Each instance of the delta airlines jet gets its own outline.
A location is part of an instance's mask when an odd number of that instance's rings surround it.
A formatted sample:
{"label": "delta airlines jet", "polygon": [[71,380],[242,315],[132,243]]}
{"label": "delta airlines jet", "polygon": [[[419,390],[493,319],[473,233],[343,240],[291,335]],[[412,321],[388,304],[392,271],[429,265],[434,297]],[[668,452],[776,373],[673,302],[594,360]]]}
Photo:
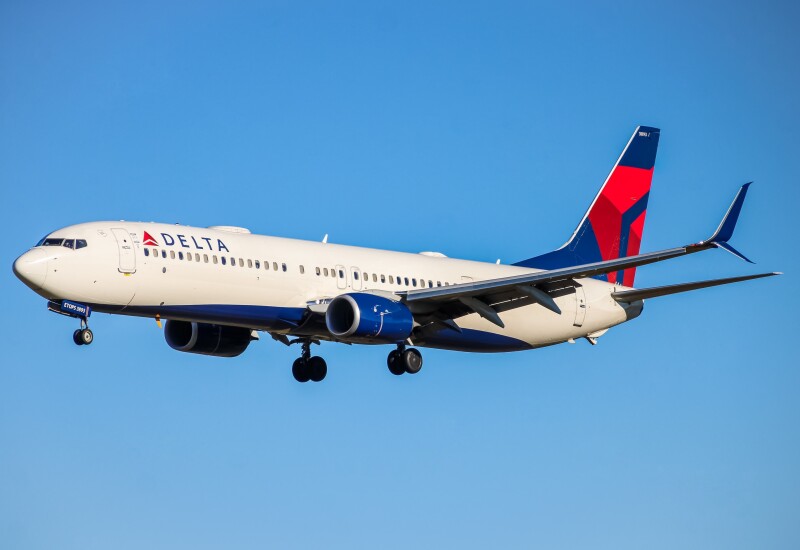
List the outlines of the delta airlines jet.
{"label": "delta airlines jet", "polygon": [[560,249],[509,265],[451,259],[438,252],[403,253],[257,235],[244,228],[225,226],[204,228],[153,223],[93,222],[70,226],[47,235],[14,262],[14,274],[47,301],[49,310],[78,319],[81,327],[72,334],[77,345],[91,344],[94,336],[87,323],[92,312],[139,316],[166,320],[165,339],[174,350],[225,357],[239,356],[262,331],[284,345],[300,344],[301,353],[291,369],[298,382],[321,381],[328,374],[325,360],[311,354],[311,346],[322,341],[392,345],[387,361],[391,374],[418,373],[423,363],[417,346],[474,352],[502,352],[532,349],[584,338],[592,344],[610,328],[640,316],[645,299],[779,274],[767,273],[641,289],[634,288],[636,267],[718,247],[749,261],[729,244],[749,185],[742,186],[715,232],[705,241],[656,252],[639,253],[660,132],[657,128],[638,126],[571,238]]}

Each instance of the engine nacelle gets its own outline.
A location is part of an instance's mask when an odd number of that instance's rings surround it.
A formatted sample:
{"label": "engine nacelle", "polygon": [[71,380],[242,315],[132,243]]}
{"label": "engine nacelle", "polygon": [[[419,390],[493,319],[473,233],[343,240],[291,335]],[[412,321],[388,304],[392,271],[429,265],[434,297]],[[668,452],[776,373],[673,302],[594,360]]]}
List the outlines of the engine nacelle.
{"label": "engine nacelle", "polygon": [[392,343],[402,341],[408,338],[413,328],[413,316],[407,306],[402,303],[383,296],[367,293],[351,293],[338,296],[328,305],[325,318],[327,327],[331,334],[342,340],[364,340],[374,342]]}
{"label": "engine nacelle", "polygon": [[182,321],[168,320],[165,327],[165,338],[169,346],[178,351],[223,357],[235,357],[244,352],[252,339],[251,332],[249,328]]}

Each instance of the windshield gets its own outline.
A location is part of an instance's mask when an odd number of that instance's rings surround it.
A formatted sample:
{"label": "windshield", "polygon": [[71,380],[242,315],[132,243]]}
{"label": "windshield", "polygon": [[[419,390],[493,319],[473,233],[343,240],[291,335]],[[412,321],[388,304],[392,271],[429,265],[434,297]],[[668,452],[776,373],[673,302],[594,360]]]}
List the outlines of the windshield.
{"label": "windshield", "polygon": [[87,246],[87,241],[83,239],[75,239],[53,238],[44,237],[35,246],[63,246],[72,249],[79,249]]}

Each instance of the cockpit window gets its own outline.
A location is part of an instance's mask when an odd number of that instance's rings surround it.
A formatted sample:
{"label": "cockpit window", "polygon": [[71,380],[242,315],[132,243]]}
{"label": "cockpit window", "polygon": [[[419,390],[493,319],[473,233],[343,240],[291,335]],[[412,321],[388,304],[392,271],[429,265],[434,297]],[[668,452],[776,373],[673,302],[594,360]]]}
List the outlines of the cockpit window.
{"label": "cockpit window", "polygon": [[87,241],[83,239],[74,239],[52,238],[45,237],[38,242],[36,246],[63,246],[72,249],[76,249],[85,248],[87,245]]}

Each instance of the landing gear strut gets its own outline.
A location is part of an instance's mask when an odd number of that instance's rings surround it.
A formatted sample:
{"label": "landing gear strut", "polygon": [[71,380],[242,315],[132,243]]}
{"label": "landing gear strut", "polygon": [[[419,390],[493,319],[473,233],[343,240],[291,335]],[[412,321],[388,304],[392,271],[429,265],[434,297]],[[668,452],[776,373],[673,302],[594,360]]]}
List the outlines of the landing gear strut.
{"label": "landing gear strut", "polygon": [[310,381],[319,382],[325,378],[327,373],[327,365],[324,359],[318,356],[311,356],[310,348],[312,340],[304,339],[300,341],[302,348],[301,357],[295,360],[292,367],[292,374],[297,381],[303,383]]}
{"label": "landing gear strut", "polygon": [[404,345],[398,344],[397,349],[390,352],[387,358],[387,365],[391,373],[398,376],[404,373],[415,374],[419,372],[422,367],[423,360],[420,352],[414,348],[410,348],[406,349]]}

